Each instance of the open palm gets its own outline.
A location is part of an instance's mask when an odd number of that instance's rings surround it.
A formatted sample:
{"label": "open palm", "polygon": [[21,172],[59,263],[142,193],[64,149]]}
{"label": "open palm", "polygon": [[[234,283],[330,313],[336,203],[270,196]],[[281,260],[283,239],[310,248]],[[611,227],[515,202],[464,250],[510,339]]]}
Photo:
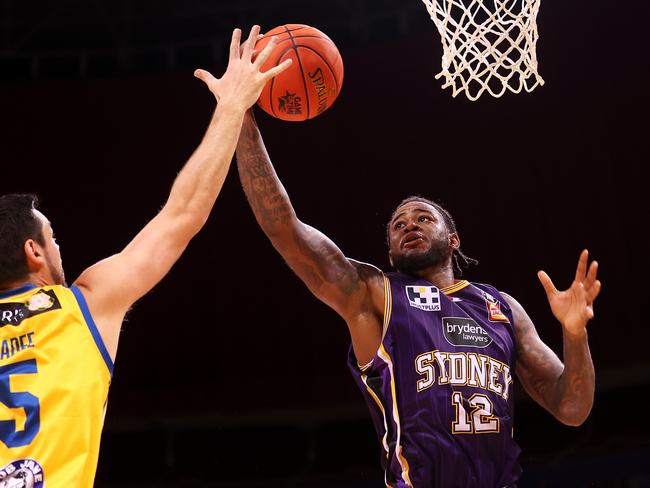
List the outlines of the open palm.
{"label": "open palm", "polygon": [[544,288],[553,314],[563,325],[567,332],[576,335],[584,333],[588,321],[594,317],[593,304],[601,289],[601,283],[596,278],[598,263],[593,260],[588,267],[588,251],[584,250],[581,254],[578,263],[574,280],[569,288],[563,291],[557,290],[547,273],[543,271],[538,271],[538,277]]}

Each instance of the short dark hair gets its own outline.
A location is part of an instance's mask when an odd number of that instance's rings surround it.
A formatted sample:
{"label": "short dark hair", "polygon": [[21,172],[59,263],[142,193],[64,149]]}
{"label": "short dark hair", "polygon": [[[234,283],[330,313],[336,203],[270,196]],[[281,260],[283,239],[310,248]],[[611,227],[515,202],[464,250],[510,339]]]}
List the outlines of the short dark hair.
{"label": "short dark hair", "polygon": [[[424,197],[417,195],[412,195],[401,201],[395,208],[387,225],[386,231],[387,235],[387,242],[389,239],[389,233],[390,225],[398,209],[407,204],[413,202],[421,202],[432,206],[441,214],[450,233],[458,233],[454,219],[448,210],[438,203]],[[464,254],[460,248],[452,250],[452,261],[455,277],[459,277],[463,275],[463,270],[469,268],[470,265],[477,265],[478,261]]]}
{"label": "short dark hair", "polygon": [[38,207],[38,199],[36,195],[28,194],[8,194],[0,197],[0,287],[25,278],[29,275],[29,270],[24,251],[24,243],[31,238],[44,247],[45,243],[41,221],[35,216],[33,211]]}

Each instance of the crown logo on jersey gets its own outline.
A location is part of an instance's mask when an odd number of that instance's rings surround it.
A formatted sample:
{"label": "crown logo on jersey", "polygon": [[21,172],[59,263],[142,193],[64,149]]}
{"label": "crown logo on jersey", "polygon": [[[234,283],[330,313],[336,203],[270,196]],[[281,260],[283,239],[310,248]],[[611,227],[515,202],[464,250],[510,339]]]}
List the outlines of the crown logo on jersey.
{"label": "crown logo on jersey", "polygon": [[441,311],[440,294],[438,288],[431,286],[416,286],[408,285],[405,287],[410,306],[426,311]]}
{"label": "crown logo on jersey", "polygon": [[33,311],[45,310],[51,308],[54,304],[54,299],[49,295],[43,292],[39,292],[31,297],[25,304],[28,310]]}

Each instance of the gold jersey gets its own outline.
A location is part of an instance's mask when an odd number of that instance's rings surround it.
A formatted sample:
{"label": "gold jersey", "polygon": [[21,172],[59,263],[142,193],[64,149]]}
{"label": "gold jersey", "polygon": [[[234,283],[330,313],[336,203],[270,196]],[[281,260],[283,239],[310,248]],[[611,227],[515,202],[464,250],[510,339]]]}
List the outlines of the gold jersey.
{"label": "gold jersey", "polygon": [[81,292],[77,287],[27,285],[20,288],[0,293],[0,487],[67,488],[71,487],[92,488],[96,469],[106,403],[113,365]]}

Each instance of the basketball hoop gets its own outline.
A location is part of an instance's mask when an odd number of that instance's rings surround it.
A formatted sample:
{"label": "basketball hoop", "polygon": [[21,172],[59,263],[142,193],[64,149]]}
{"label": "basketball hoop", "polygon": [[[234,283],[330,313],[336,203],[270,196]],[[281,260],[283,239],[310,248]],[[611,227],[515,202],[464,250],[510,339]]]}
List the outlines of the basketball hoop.
{"label": "basketball hoop", "polygon": [[500,97],[508,90],[519,94],[523,89],[529,92],[545,82],[537,72],[536,44],[538,37],[536,20],[541,0],[423,0],[431,17],[441,36],[443,49],[442,70],[435,78],[444,77],[443,88],[451,87],[453,97],[464,91],[469,100],[475,101],[486,91],[494,97]]}

